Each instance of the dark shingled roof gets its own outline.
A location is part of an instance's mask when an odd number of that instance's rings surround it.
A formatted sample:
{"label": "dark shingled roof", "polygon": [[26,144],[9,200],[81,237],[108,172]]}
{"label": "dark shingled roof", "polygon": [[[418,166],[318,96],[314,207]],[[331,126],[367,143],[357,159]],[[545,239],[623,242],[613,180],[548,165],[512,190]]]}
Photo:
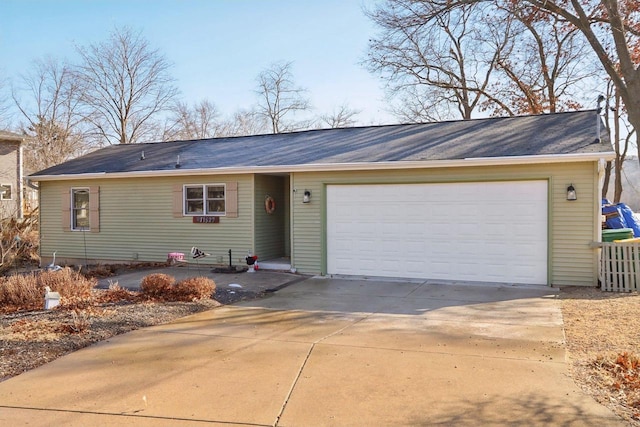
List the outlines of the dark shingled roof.
{"label": "dark shingled roof", "polygon": [[[293,166],[323,164],[450,160],[472,158],[569,154],[612,151],[603,125],[603,143],[597,143],[597,116],[595,110],[530,116],[480,119],[475,120],[314,130],[291,133],[154,143],[109,146],[81,157],[36,173],[31,176],[174,170],[178,154],[183,172],[192,169],[239,168],[262,166]],[[140,159],[144,150],[144,160]]]}

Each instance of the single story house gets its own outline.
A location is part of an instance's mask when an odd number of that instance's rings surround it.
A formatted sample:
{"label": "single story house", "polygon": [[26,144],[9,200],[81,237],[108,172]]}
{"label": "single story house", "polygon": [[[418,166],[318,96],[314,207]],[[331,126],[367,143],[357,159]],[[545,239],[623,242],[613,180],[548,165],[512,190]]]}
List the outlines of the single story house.
{"label": "single story house", "polygon": [[29,176],[40,187],[41,254],[45,263],[54,251],[62,263],[164,261],[171,252],[188,254],[193,245],[212,255],[209,262],[227,263],[229,249],[236,265],[250,253],[258,256],[260,261],[286,257],[292,270],[307,274],[373,276],[554,285],[597,286],[598,251],[590,245],[601,238],[600,194],[605,161],[614,158],[608,136],[601,132],[601,119],[595,110],[531,116],[315,130],[278,134],[111,146]]}
{"label": "single story house", "polygon": [[24,193],[23,184],[23,137],[17,134],[5,131],[0,131],[0,219],[23,216],[23,197]]}

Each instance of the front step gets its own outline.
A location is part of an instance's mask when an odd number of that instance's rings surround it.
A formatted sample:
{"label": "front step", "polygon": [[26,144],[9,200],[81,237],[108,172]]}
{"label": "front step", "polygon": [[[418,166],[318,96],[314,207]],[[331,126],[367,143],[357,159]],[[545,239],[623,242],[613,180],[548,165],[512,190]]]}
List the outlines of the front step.
{"label": "front step", "polygon": [[259,269],[264,270],[288,271],[292,270],[291,269],[291,264],[289,258],[280,258],[278,259],[274,259],[262,261],[258,258],[258,263]]}

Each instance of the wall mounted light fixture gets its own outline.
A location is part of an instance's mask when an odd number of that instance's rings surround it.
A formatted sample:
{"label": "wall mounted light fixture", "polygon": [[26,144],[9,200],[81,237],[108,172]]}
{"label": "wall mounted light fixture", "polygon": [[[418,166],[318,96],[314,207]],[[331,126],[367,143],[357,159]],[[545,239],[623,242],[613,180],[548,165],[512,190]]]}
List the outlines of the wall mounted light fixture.
{"label": "wall mounted light fixture", "polygon": [[577,195],[576,190],[573,185],[574,184],[570,184],[567,188],[567,195],[566,199],[569,201],[573,201],[577,200]]}
{"label": "wall mounted light fixture", "polygon": [[303,194],[303,203],[310,203],[311,193],[311,191],[305,189],[304,193]]}

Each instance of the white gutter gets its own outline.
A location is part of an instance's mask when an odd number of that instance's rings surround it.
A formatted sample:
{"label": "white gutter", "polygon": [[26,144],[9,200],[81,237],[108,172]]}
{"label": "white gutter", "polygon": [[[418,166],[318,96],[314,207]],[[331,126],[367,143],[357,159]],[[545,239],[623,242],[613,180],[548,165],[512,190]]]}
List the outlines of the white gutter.
{"label": "white gutter", "polygon": [[88,179],[105,179],[145,177],[185,176],[260,173],[319,172],[346,171],[419,169],[462,167],[520,165],[547,163],[595,162],[601,159],[610,160],[615,159],[615,152],[601,152],[555,155],[545,155],[473,158],[452,160],[434,160],[412,161],[344,163],[309,164],[295,165],[261,166],[250,166],[234,167],[189,169],[185,167],[173,170],[133,171],[127,172],[71,174],[31,176],[29,180],[37,182],[48,181]]}

